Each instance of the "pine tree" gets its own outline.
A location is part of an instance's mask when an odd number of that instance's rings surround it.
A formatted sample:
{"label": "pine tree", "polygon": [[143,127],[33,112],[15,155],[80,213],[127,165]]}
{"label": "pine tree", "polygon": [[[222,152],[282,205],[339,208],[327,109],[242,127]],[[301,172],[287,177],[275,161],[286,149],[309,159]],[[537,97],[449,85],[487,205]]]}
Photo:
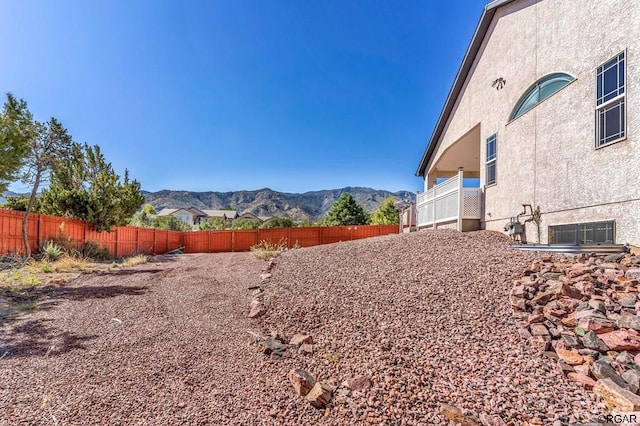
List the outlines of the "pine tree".
{"label": "pine tree", "polygon": [[9,184],[17,180],[19,171],[23,166],[29,147],[29,141],[35,137],[36,133],[32,115],[29,111],[25,100],[18,100],[9,92],[0,117],[0,194],[6,190]]}
{"label": "pine tree", "polygon": [[374,225],[399,225],[399,214],[396,208],[395,200],[392,198],[387,198],[383,203],[374,213],[370,222]]}
{"label": "pine tree", "polygon": [[323,220],[323,224],[327,226],[360,225],[368,224],[370,219],[369,215],[361,205],[357,204],[352,195],[348,193],[343,193],[336,201],[331,208],[326,214]]}
{"label": "pine tree", "polygon": [[55,167],[51,176],[51,183],[48,189],[43,191],[41,197],[41,209],[43,213],[74,218],[92,223],[97,231],[111,230],[113,226],[126,225],[144,202],[144,197],[140,192],[140,184],[136,180],[130,181],[127,169],[122,182],[111,166],[105,159],[98,145],[91,146],[74,143],[70,151],[71,153],[69,160]]}

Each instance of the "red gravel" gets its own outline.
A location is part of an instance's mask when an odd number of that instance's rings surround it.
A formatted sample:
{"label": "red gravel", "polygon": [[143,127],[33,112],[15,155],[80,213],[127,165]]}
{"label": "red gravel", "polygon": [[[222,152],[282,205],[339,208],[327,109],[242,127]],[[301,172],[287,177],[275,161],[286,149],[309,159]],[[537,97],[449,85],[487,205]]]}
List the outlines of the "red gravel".
{"label": "red gravel", "polygon": [[[387,424],[449,424],[440,413],[440,402],[457,406],[470,416],[497,415],[510,425],[565,423],[590,419],[603,409],[583,390],[561,377],[550,360],[538,357],[518,335],[507,298],[512,279],[518,277],[535,256],[510,250],[503,235],[485,232],[460,234],[449,230],[390,236],[290,251],[279,257],[266,291],[267,315],[257,320],[246,319],[250,297],[247,287],[257,284],[265,263],[248,254],[182,255],[171,262],[143,265],[125,273],[84,277],[63,287],[57,303],[12,323],[4,324],[0,337],[0,365],[0,424],[349,424],[369,422]],[[321,381],[339,383],[361,374],[371,378],[372,386],[368,390],[339,399],[327,410],[317,410],[295,395],[286,375],[291,368],[304,368]],[[303,330],[314,336],[314,355],[302,355],[288,349],[282,359],[270,359],[251,344],[248,330],[265,332],[269,329],[279,330],[290,336]]]}
{"label": "red gravel", "polygon": [[246,348],[248,322],[246,318],[247,286],[256,282],[264,263],[248,253],[211,255],[184,255],[160,264],[148,264],[114,274],[87,276],[60,289],[59,303],[47,310],[41,310],[10,326],[5,326],[0,338],[9,354],[0,361],[0,424],[142,425],[252,423],[259,417],[259,408],[248,393],[259,378],[257,372],[252,371],[251,354]]}

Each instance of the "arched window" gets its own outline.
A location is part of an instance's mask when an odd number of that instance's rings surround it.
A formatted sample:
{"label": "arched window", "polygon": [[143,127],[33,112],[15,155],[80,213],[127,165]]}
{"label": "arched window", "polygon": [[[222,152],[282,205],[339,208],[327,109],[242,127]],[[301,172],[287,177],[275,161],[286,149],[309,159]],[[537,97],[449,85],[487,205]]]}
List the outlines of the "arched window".
{"label": "arched window", "polygon": [[553,73],[555,74],[550,74],[540,79],[533,84],[518,101],[509,118],[510,121],[515,119],[531,109],[541,102],[557,92],[575,79],[575,78],[568,74],[562,73]]}

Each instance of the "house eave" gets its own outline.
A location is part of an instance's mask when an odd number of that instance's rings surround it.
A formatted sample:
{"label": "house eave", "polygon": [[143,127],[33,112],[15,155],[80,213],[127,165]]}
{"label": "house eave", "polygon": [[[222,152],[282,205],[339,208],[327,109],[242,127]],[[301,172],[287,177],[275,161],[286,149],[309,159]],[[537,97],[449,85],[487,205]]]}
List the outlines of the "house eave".
{"label": "house eave", "polygon": [[420,177],[424,175],[426,168],[434,153],[437,143],[441,136],[445,128],[450,115],[466,81],[473,64],[482,44],[497,9],[516,0],[494,0],[486,5],[480,19],[457,74],[455,78],[433,132],[421,160],[415,176]]}

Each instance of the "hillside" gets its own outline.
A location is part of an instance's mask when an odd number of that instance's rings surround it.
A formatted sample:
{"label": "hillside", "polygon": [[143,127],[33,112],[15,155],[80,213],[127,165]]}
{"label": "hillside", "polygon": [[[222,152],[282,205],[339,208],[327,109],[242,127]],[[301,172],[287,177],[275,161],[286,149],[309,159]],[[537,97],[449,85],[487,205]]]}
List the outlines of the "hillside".
{"label": "hillside", "polygon": [[394,197],[399,200],[413,202],[416,194],[406,191],[393,192],[360,187],[344,187],[346,188],[298,193],[283,193],[266,188],[252,191],[216,192],[197,192],[164,190],[156,192],[143,192],[147,203],[152,204],[157,209],[168,208],[195,207],[201,209],[218,209],[228,205],[241,213],[249,212],[259,216],[270,216],[289,217],[297,221],[308,220],[318,220],[328,211],[339,196],[344,193],[350,193],[359,204],[363,205],[365,209],[371,212],[378,208],[387,197]]}

